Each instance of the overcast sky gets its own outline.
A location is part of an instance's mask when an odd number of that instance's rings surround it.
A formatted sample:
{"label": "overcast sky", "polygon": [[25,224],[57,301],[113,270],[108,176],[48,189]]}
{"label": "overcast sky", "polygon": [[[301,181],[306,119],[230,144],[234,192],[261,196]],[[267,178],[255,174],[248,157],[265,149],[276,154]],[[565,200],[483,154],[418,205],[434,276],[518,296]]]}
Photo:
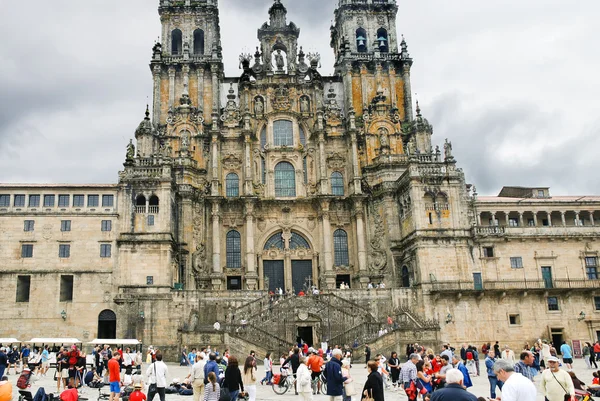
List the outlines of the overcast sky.
{"label": "overcast sky", "polygon": [[[451,140],[459,166],[465,169],[467,181],[476,185],[480,194],[497,194],[503,185],[551,186],[552,194],[600,194],[600,181],[595,175],[600,169],[600,103],[597,98],[600,91],[597,18],[600,14],[599,0],[399,0],[398,32],[405,35],[414,61],[411,83],[425,115],[434,126],[434,142],[441,145],[446,137]],[[18,1],[0,0],[0,55],[0,182],[41,183],[115,183],[125,157],[125,147],[143,116],[145,105],[152,94],[152,77],[148,67],[152,45],[161,32],[157,10],[158,0],[38,0]],[[273,0],[220,0],[221,28],[227,76],[239,76],[238,55],[257,46],[256,29],[268,18],[267,11]],[[333,56],[329,44],[329,28],[337,0],[282,0],[288,9],[288,18],[301,27],[300,46],[322,54],[323,75],[332,73]]]}

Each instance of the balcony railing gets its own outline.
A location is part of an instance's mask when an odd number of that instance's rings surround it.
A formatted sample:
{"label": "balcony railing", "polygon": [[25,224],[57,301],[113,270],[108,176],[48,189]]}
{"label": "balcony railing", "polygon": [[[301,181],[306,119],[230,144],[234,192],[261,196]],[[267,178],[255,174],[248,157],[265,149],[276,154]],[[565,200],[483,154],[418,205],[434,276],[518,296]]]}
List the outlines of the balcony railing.
{"label": "balcony railing", "polygon": [[563,279],[545,280],[511,280],[489,281],[478,284],[471,281],[443,281],[430,283],[432,292],[444,292],[467,291],[479,292],[492,291],[509,291],[538,290],[563,290],[568,289],[572,290],[585,289],[600,289],[600,280],[580,279]]}
{"label": "balcony railing", "polygon": [[499,226],[476,226],[475,229],[475,234],[479,236],[500,236],[505,235],[506,229],[505,231],[505,227]]}

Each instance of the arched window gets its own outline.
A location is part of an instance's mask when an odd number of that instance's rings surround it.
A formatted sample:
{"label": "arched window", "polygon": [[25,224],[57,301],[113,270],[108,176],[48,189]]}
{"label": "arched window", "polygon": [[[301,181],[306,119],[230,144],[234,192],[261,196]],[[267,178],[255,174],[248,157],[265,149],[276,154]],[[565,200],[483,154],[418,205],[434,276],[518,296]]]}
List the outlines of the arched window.
{"label": "arched window", "polygon": [[278,232],[270,237],[266,242],[264,248],[264,250],[274,249],[278,249],[283,250],[284,248],[284,243],[283,239],[282,232]]}
{"label": "arched window", "polygon": [[199,55],[203,55],[204,53],[205,48],[204,35],[204,31],[200,29],[196,29],[194,32],[194,54]]}
{"label": "arched window", "polygon": [[159,199],[156,195],[152,195],[149,200],[149,213],[152,214],[158,214],[159,210]]}
{"label": "arched window", "polygon": [[301,248],[310,249],[310,246],[308,242],[302,236],[298,234],[293,232],[291,236],[290,243],[290,249],[296,249]]}
{"label": "arched window", "polygon": [[274,146],[293,146],[293,125],[291,121],[285,120],[278,120],[273,123],[273,136]]}
{"label": "arched window", "polygon": [[333,172],[331,176],[331,187],[332,195],[337,196],[344,196],[344,183],[343,176],[341,173],[337,172]]}
{"label": "arched window", "polygon": [[348,240],[348,237],[346,231],[339,229],[334,232],[333,240],[334,238],[334,260],[335,266],[349,266]]}
{"label": "arched window", "polygon": [[275,168],[275,197],[292,197],[296,196],[295,170],[292,164],[288,162],[280,162]]}
{"label": "arched window", "polygon": [[226,266],[229,268],[242,268],[241,251],[241,236],[238,231],[232,230],[227,233],[226,240]]}
{"label": "arched window", "polygon": [[264,150],[267,143],[267,139],[266,128],[263,128],[262,132],[261,130],[260,138],[261,148]]}
{"label": "arched window", "polygon": [[178,55],[182,54],[182,32],[180,29],[176,29],[172,31],[171,36],[172,41],[171,46],[171,51],[172,55]]}
{"label": "arched window", "polygon": [[407,266],[403,266],[401,272],[401,287],[406,288],[410,287],[410,276],[409,271]]}
{"label": "arched window", "polygon": [[226,197],[231,198],[235,197],[239,197],[239,178],[237,174],[233,173],[229,173],[226,177]]}
{"label": "arched window", "polygon": [[379,50],[382,52],[389,52],[389,43],[387,30],[384,28],[380,28],[377,32],[377,39]]}
{"label": "arched window", "polygon": [[357,51],[360,52],[367,52],[367,34],[365,29],[361,28],[360,28],[356,30],[356,35]]}
{"label": "arched window", "polygon": [[139,195],[136,199],[136,209],[135,207],[136,213],[146,213],[146,199],[144,195]]}

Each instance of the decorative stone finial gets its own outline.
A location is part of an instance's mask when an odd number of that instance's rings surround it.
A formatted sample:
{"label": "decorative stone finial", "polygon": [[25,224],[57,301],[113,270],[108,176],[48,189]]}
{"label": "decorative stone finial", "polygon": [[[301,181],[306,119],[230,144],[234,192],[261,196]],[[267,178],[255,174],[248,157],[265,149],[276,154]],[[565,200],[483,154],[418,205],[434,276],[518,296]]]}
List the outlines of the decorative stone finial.
{"label": "decorative stone finial", "polygon": [[422,117],[421,110],[418,99],[416,102],[416,111],[417,115],[416,113],[417,118],[421,118]]}
{"label": "decorative stone finial", "polygon": [[148,103],[146,108],[145,115],[145,120],[150,120],[149,116],[150,116],[149,106]]}

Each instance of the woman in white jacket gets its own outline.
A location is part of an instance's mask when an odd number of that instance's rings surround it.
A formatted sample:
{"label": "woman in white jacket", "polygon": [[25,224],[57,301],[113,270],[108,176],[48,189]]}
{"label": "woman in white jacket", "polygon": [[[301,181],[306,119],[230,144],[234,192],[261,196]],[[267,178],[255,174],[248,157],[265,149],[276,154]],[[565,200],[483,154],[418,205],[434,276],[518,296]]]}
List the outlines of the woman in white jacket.
{"label": "woman in white jacket", "polygon": [[311,373],[307,365],[308,358],[304,357],[300,357],[300,363],[296,375],[297,385],[297,389],[299,394],[304,401],[312,401]]}

